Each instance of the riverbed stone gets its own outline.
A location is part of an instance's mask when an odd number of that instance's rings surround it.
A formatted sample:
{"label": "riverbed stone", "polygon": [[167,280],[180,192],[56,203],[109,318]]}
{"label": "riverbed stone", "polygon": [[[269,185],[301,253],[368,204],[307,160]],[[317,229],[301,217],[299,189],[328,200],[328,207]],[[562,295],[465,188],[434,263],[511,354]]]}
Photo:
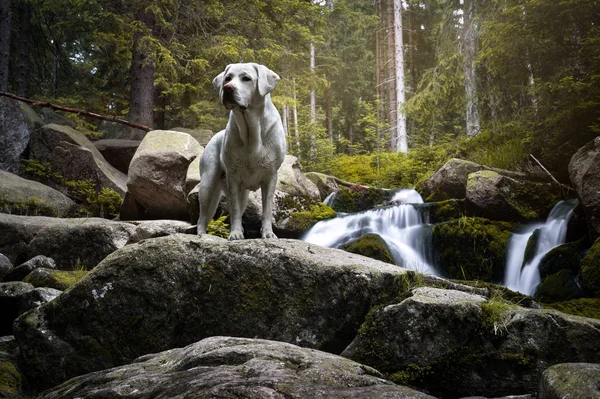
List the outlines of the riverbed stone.
{"label": "riverbed stone", "polygon": [[543,374],[539,387],[538,399],[583,399],[596,398],[600,397],[600,364],[582,363],[566,363],[554,365],[545,370]]}

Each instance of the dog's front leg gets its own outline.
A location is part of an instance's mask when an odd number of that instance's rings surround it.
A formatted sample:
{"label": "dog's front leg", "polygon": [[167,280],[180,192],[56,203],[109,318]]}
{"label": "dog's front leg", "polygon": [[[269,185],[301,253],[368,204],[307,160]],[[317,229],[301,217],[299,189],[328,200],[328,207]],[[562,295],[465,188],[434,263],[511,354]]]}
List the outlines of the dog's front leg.
{"label": "dog's front leg", "polygon": [[275,176],[268,180],[262,182],[261,186],[262,202],[262,206],[263,210],[261,228],[261,234],[262,238],[277,238],[277,236],[273,233],[272,228],[273,199],[277,180],[277,173]]}
{"label": "dog's front leg", "polygon": [[231,226],[229,240],[239,240],[244,239],[244,236],[242,224],[242,217],[246,207],[248,198],[248,191],[231,181],[228,183],[228,200],[231,222]]}

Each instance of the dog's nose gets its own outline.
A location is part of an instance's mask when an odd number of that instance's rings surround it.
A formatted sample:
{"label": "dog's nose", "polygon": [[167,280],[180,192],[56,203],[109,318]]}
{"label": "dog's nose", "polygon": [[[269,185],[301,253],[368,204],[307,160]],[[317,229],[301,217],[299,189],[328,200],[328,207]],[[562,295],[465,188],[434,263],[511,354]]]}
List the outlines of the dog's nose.
{"label": "dog's nose", "polygon": [[231,85],[224,85],[223,87],[223,91],[228,92],[232,92],[234,91],[234,87]]}

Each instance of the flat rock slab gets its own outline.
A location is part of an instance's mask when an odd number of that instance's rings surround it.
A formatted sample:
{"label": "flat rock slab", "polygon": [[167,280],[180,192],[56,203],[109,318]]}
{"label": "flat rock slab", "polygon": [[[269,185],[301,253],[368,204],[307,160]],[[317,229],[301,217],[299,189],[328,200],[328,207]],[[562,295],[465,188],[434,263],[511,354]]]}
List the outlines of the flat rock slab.
{"label": "flat rock slab", "polygon": [[145,240],[137,244],[127,245],[109,256],[82,280],[63,294],[61,298],[22,316],[15,324],[15,333],[31,380],[39,384],[38,388],[48,388],[76,375],[125,364],[142,355],[184,346],[210,336],[222,335],[269,339],[291,343],[335,353],[341,352],[353,338],[369,309],[382,299],[400,292],[406,270],[395,266],[339,250],[326,248],[294,240],[249,240],[230,242],[213,236],[178,235]]}
{"label": "flat rock slab", "polygon": [[383,379],[380,373],[371,368],[338,356],[285,343],[256,339],[221,337],[211,337],[183,348],[141,357],[131,364],[74,378],[52,391],[44,394],[38,399],[55,399],[69,397],[111,397],[143,399],[148,398],[168,398],[172,399],[196,397],[201,398],[299,398],[338,398],[429,399],[433,397],[403,386],[396,385]]}
{"label": "flat rock slab", "polygon": [[539,389],[539,399],[561,399],[565,398],[572,399],[579,399],[600,398],[600,364],[582,363],[565,363],[555,365],[544,371]]}

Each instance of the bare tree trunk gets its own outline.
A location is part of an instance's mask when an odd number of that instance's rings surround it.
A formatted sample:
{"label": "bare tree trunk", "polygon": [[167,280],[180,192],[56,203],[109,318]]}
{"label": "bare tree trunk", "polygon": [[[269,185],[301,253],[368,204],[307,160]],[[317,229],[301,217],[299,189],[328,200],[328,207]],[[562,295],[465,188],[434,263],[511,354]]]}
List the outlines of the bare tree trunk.
{"label": "bare tree trunk", "polygon": [[60,58],[61,52],[61,47],[59,42],[56,39],[54,42],[54,65],[53,88],[53,97],[58,97],[58,91],[60,84],[60,70],[61,62]]}
{"label": "bare tree trunk", "polygon": [[[153,121],[154,89],[154,76],[155,70],[154,61],[149,49],[144,46],[142,42],[144,35],[142,32],[136,32],[134,38],[132,53],[131,85],[129,119],[137,123],[148,125],[152,125]],[[147,12],[141,12],[136,15],[136,19],[142,22],[152,31],[155,25],[155,18],[153,12],[149,11]]]}
{"label": "bare tree trunk", "polygon": [[8,91],[9,70],[11,25],[12,14],[11,9],[11,0],[0,0],[0,91]]}
{"label": "bare tree trunk", "polygon": [[410,76],[410,95],[414,94],[416,91],[416,82],[415,59],[414,53],[415,45],[415,30],[413,26],[413,21],[414,7],[410,6],[410,2],[408,6],[412,8],[408,11],[409,23],[409,54]]}
{"label": "bare tree trunk", "polygon": [[293,80],[293,103],[294,101],[293,108],[294,130],[296,141],[297,152],[297,156],[300,161],[301,158],[301,149],[300,145],[299,126],[298,122],[297,103],[296,88],[295,77]]}
{"label": "bare tree trunk", "polygon": [[21,2],[19,9],[19,19],[20,23],[19,30],[19,52],[17,60],[16,77],[16,91],[19,96],[26,97],[29,95],[29,82],[28,75],[31,44],[31,8],[29,4],[25,2]]}
{"label": "bare tree trunk", "polygon": [[398,110],[396,94],[397,94],[395,86],[396,82],[395,77],[395,57],[396,55],[395,50],[394,17],[393,0],[387,0],[387,27],[386,31],[387,39],[387,76],[386,80],[388,85],[388,100],[390,129],[390,142],[392,151],[396,151],[398,134],[397,121],[397,112]]}
{"label": "bare tree trunk", "polygon": [[333,105],[331,85],[330,83],[327,88],[327,103],[326,112],[327,126],[327,130],[329,139],[333,144]]}
{"label": "bare tree trunk", "polygon": [[397,107],[396,115],[397,121],[397,138],[396,151],[406,153],[408,152],[406,124],[406,114],[404,110],[405,96],[404,60],[403,48],[402,23],[402,7],[401,0],[394,0],[394,26],[395,60],[395,83]]}
{"label": "bare tree trunk", "polygon": [[316,119],[316,94],[314,78],[315,78],[315,48],[314,43],[310,43],[310,69],[312,77],[311,89],[310,94],[310,123],[315,123]]}
{"label": "bare tree trunk", "polygon": [[479,134],[480,130],[480,121],[478,107],[477,87],[476,76],[475,59],[477,50],[476,33],[473,21],[474,13],[474,0],[464,0],[464,34],[464,59],[465,79],[464,83],[466,94],[466,133],[468,138],[472,138]]}
{"label": "bare tree trunk", "polygon": [[282,123],[285,135],[287,137],[289,136],[288,119],[288,107],[287,105],[283,105],[282,110]]}

